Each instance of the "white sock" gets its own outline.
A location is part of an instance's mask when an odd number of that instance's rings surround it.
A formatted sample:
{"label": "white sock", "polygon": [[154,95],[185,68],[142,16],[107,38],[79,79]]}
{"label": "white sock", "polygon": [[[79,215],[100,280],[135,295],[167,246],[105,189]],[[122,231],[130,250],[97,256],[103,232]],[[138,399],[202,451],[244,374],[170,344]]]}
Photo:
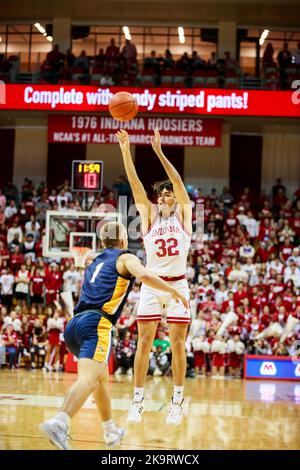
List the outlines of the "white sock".
{"label": "white sock", "polygon": [[184,386],[178,386],[174,385],[173,402],[176,403],[180,404],[182,402],[183,398],[183,394]]}
{"label": "white sock", "polygon": [[70,417],[64,412],[60,412],[54,417],[58,420],[64,423],[67,427],[68,430],[70,426]]}
{"label": "white sock", "polygon": [[114,430],[116,427],[116,426],[113,420],[112,419],[104,422],[102,422],[103,431],[105,432]]}
{"label": "white sock", "polygon": [[144,396],[144,388],[134,387],[134,392],[133,401],[137,402],[141,402],[143,400]]}

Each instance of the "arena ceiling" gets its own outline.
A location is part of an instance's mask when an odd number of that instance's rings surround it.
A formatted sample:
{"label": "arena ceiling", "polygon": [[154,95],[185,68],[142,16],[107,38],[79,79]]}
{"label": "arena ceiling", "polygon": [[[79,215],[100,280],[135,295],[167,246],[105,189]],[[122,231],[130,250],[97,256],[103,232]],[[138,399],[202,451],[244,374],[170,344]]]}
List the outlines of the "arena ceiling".
{"label": "arena ceiling", "polygon": [[50,21],[55,17],[69,17],[78,24],[120,23],[135,24],[176,24],[180,23],[186,25],[206,24],[215,25],[220,21],[234,21],[239,25],[258,25],[274,27],[289,27],[299,29],[300,21],[300,0],[241,0],[237,2],[226,0],[211,1],[207,0],[80,0],[10,0],[0,2],[0,22],[45,21]]}

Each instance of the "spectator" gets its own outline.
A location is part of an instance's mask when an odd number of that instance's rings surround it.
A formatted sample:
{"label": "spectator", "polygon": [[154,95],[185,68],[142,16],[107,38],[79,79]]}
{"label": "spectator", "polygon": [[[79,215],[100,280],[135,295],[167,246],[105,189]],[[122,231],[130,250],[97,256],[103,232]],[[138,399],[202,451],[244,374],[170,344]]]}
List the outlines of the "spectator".
{"label": "spectator", "polygon": [[218,57],[216,53],[217,52],[211,52],[211,55],[208,61],[207,65],[209,70],[215,70],[217,69]]}
{"label": "spectator", "polygon": [[65,56],[65,59],[67,67],[68,67],[72,68],[74,64],[75,60],[75,56],[72,52],[71,49],[68,49]]}
{"label": "spectator", "polygon": [[40,304],[44,303],[45,287],[45,276],[42,272],[40,268],[41,267],[37,267],[34,274],[31,276],[30,289],[31,302],[34,306],[36,304]]}
{"label": "spectator", "polygon": [[13,291],[14,283],[14,277],[7,269],[3,269],[1,272],[0,280],[1,290],[1,303],[6,306],[9,310],[10,309],[12,304]]}
{"label": "spectator", "polygon": [[12,324],[8,324],[5,330],[3,337],[6,353],[8,354],[9,368],[10,369],[11,369],[15,368],[18,350],[18,336],[16,332],[15,333],[14,328]]}
{"label": "spectator", "polygon": [[56,309],[52,315],[48,319],[47,323],[48,341],[46,352],[45,362],[43,370],[46,372],[49,372],[53,370],[52,363],[56,371],[60,370],[59,369],[59,356],[60,338],[60,334],[64,329],[64,322],[63,318],[59,316],[59,313]]}
{"label": "spectator", "polygon": [[137,56],[137,50],[135,45],[131,43],[131,41],[127,39],[126,40],[125,44],[122,50],[122,55],[125,59],[127,62],[128,60],[131,61],[136,62]]}
{"label": "spectator", "polygon": [[104,51],[103,48],[100,48],[98,53],[99,54],[95,56],[95,65],[98,66],[102,67],[104,68],[106,64],[107,60],[107,57],[105,53],[104,55]]}
{"label": "spectator", "polygon": [[263,66],[264,68],[271,67],[276,67],[276,63],[274,62],[273,53],[274,55],[274,50],[271,42],[268,42],[264,51],[263,58]]}
{"label": "spectator", "polygon": [[167,70],[171,70],[174,69],[175,63],[173,59],[173,56],[169,49],[166,49],[165,54],[163,65],[163,69]]}
{"label": "spectator", "polygon": [[69,269],[65,271],[62,277],[64,282],[63,289],[64,292],[71,292],[74,300],[78,298],[80,287],[81,276],[79,272],[75,269],[75,267],[74,263],[72,263]]}
{"label": "spectator", "polygon": [[297,49],[292,53],[293,59],[293,63],[297,66],[299,67],[300,63],[300,40],[297,45]]}
{"label": "spectator", "polygon": [[107,47],[105,55],[109,61],[115,61],[118,59],[120,51],[119,50],[119,46],[118,48],[115,44],[115,40],[112,38],[110,42],[110,45]]}
{"label": "spectator", "polygon": [[39,320],[36,320],[34,325],[32,341],[30,350],[31,360],[31,368],[34,369],[39,368],[43,368],[45,359],[47,342],[47,335],[44,328],[41,324]]}
{"label": "spectator", "polygon": [[150,54],[150,57],[146,57],[143,65],[145,72],[147,72],[147,69],[152,69],[155,73],[159,73],[160,69],[160,62],[158,58],[156,56],[156,51],[154,50],[152,50]]}
{"label": "spectator", "polygon": [[113,86],[114,84],[113,77],[111,76],[107,73],[107,74],[102,76],[100,79],[100,85],[103,86]]}
{"label": "spectator", "polygon": [[0,189],[0,209],[1,211],[5,211],[6,205],[6,198],[2,191],[2,189]]}
{"label": "spectator", "polygon": [[287,42],[284,42],[283,45],[283,49],[279,51],[277,58],[280,69],[283,69],[291,65],[292,61],[292,55],[291,51],[289,51]]}
{"label": "spectator", "polygon": [[45,278],[46,300],[46,305],[48,306],[53,303],[53,302],[58,300],[59,291],[60,291],[62,283],[62,278],[60,273],[59,272],[58,265],[54,262],[53,261],[50,265],[50,269],[47,273]]}
{"label": "spectator", "polygon": [[28,304],[29,298],[29,290],[30,278],[30,274],[26,268],[25,264],[21,264],[21,266],[17,273],[15,277],[15,296],[17,300],[24,301]]}
{"label": "spectator", "polygon": [[82,50],[80,56],[75,59],[74,64],[74,68],[79,67],[77,68],[82,68],[82,70],[84,74],[88,74],[89,72],[90,65],[89,60],[86,54],[86,50]]}
{"label": "spectator", "polygon": [[186,56],[186,61],[185,59],[186,65],[185,69],[188,73],[191,69],[191,71],[195,71],[200,70],[205,68],[205,62],[200,56],[197,52],[198,51],[193,51],[192,54],[191,61],[190,59],[187,63],[188,56]]}
{"label": "spectator", "polygon": [[247,239],[246,239],[243,244],[240,248],[239,250],[239,254],[241,258],[253,258],[255,254],[255,250],[253,246],[251,245],[249,240]]}
{"label": "spectator", "polygon": [[231,57],[231,53],[229,51],[225,51],[224,53],[225,61],[225,69],[228,70],[236,70],[237,66],[237,62]]}
{"label": "spectator", "polygon": [[122,329],[124,330],[119,331],[119,340],[117,344],[116,349],[115,355],[117,364],[117,370],[115,371],[115,375],[126,374],[132,376],[133,374],[133,365],[134,357],[136,349],[136,342],[132,339],[130,331],[126,329]]}
{"label": "spectator", "polygon": [[17,210],[15,200],[11,200],[9,204],[10,205],[6,207],[4,213],[6,219],[10,219],[12,217],[16,214],[17,214]]}

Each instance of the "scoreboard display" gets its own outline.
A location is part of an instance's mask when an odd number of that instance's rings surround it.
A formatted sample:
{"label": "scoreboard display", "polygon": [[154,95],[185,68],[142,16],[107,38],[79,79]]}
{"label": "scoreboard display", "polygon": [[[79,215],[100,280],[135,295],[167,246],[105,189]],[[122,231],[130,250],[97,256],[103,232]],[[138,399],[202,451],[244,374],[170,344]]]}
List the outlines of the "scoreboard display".
{"label": "scoreboard display", "polygon": [[101,192],[103,185],[103,161],[90,161],[84,160],[80,161],[75,159],[72,163],[72,191],[89,192]]}

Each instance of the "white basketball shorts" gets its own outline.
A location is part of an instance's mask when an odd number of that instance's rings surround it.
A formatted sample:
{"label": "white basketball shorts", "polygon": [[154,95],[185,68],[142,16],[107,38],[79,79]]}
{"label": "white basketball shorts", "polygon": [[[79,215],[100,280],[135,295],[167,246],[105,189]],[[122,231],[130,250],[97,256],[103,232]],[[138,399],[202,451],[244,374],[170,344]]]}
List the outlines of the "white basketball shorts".
{"label": "white basketball shorts", "polygon": [[[190,324],[190,309],[186,310],[186,309],[180,300],[177,304],[171,295],[152,288],[142,283],[139,305],[137,311],[137,321],[159,321],[163,318],[167,320],[168,323],[175,323]],[[174,288],[188,300],[189,300],[189,289],[187,279],[182,279],[175,281],[168,281]]]}

